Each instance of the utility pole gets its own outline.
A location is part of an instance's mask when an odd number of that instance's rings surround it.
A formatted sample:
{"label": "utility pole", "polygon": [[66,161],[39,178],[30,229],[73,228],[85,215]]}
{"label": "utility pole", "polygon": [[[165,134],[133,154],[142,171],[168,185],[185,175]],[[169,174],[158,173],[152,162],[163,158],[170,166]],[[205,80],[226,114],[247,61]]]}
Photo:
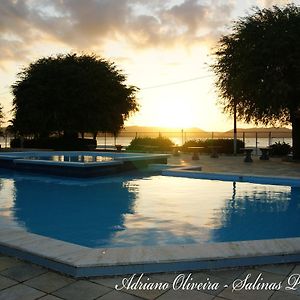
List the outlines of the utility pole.
{"label": "utility pole", "polygon": [[237,117],[237,105],[235,99],[234,101],[234,131],[233,129],[234,133],[234,154],[236,157],[237,153],[237,119],[236,121]]}

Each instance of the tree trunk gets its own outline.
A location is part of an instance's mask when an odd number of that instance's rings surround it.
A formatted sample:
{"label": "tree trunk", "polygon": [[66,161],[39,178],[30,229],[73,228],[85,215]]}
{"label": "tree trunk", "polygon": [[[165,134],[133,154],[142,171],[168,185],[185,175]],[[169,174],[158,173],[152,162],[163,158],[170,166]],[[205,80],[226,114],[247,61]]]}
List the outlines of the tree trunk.
{"label": "tree trunk", "polygon": [[299,113],[295,112],[292,116],[291,118],[292,126],[292,132],[293,150],[293,159],[300,160],[300,117]]}

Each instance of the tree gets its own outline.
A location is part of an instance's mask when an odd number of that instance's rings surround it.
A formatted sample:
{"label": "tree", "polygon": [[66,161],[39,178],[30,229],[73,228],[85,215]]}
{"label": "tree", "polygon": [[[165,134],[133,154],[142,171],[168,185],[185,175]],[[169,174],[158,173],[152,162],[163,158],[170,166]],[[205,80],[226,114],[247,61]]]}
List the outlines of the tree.
{"label": "tree", "polygon": [[46,137],[54,133],[62,133],[66,136],[77,137],[78,133],[104,131],[116,133],[123,127],[125,121],[130,115],[138,110],[136,98],[137,87],[125,85],[126,77],[114,64],[94,55],[86,55],[69,54],[43,58],[32,63],[18,74],[18,79],[12,87],[14,97],[13,104],[14,115],[13,124],[20,134],[32,134],[39,138]]}
{"label": "tree", "polygon": [[257,124],[292,125],[293,155],[295,159],[300,159],[300,29],[300,8],[294,5],[288,5],[282,8],[275,6],[270,9],[261,9],[255,8],[252,14],[242,18],[233,23],[232,32],[222,37],[218,44],[218,48],[214,53],[216,61],[212,67],[216,75],[216,84],[221,98],[220,102],[226,112],[232,115],[236,106],[238,120],[249,122],[253,121]]}
{"label": "tree", "polygon": [[0,125],[1,127],[4,118],[3,107],[0,103]]}
{"label": "tree", "polygon": [[3,135],[4,133],[2,129],[1,128],[4,118],[3,107],[0,103],[0,134]]}

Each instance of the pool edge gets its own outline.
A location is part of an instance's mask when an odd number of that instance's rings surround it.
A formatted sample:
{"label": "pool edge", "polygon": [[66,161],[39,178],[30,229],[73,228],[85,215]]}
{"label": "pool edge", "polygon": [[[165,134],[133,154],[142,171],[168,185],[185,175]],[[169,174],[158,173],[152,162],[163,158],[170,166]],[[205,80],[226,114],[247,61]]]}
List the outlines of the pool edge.
{"label": "pool edge", "polygon": [[[263,240],[235,242],[205,243],[197,244],[123,248],[103,248],[93,249],[26,232],[24,230],[4,228],[0,230],[0,252],[9,255],[70,275],[77,278],[99,276],[122,275],[136,273],[157,273],[179,271],[187,271],[224,268],[283,263],[295,263],[300,261],[300,238],[290,238]],[[270,177],[261,175],[220,173],[212,173],[198,171],[199,167],[188,166],[174,169],[163,170],[162,175],[204,179],[227,180],[271,184],[292,185],[300,186],[300,179],[296,177]]]}
{"label": "pool edge", "polygon": [[215,269],[256,265],[298,262],[300,261],[300,238],[293,238],[247,241],[238,242],[204,243],[184,245],[174,245],[143,247],[115,248],[89,248],[14,229],[6,229],[0,230],[0,253],[16,257],[77,278],[99,276],[122,275],[136,273],[157,273],[179,271],[188,271],[210,269]]}
{"label": "pool edge", "polygon": [[192,166],[183,166],[185,167],[180,167],[161,170],[161,174],[164,176],[180,177],[198,179],[203,179],[216,180],[229,181],[244,182],[264,184],[279,185],[283,185],[296,186],[300,187],[300,178],[298,177],[274,176],[270,177],[265,175],[247,174],[218,172],[203,172],[199,166],[194,167]]}

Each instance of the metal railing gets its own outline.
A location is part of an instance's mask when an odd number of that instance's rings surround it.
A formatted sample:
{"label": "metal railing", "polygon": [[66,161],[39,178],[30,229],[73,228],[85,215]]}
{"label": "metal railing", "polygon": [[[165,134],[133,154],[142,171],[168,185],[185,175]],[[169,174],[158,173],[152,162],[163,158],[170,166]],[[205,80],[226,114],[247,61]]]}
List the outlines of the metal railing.
{"label": "metal railing", "polygon": [[[181,131],[168,132],[160,131],[137,132],[129,131],[122,131],[118,136],[114,136],[108,133],[99,133],[97,139],[99,146],[103,146],[107,147],[110,145],[120,144],[124,146],[128,146],[133,138],[151,137],[154,138],[161,136],[170,138],[174,143],[178,145],[182,145],[186,142],[190,140],[221,139],[233,139],[233,132],[194,132],[181,130]],[[254,132],[244,131],[238,131],[237,138],[243,141],[246,147],[252,147],[256,149],[257,154],[260,147],[266,147],[277,142],[284,142],[288,143],[292,146],[292,136],[291,132],[287,131],[258,131]]]}
{"label": "metal railing", "polygon": [[[147,131],[143,132],[129,131],[123,131],[116,136],[110,133],[99,133],[97,139],[98,146],[108,148],[120,144],[123,146],[127,146],[130,144],[131,140],[137,137],[151,137],[153,138],[161,136],[170,138],[176,145],[182,145],[189,140],[222,139],[233,139],[233,132],[202,132],[196,131],[194,132],[181,130],[181,131],[166,132],[162,131]],[[292,136],[291,132],[285,131],[258,131],[254,132],[244,131],[238,131],[237,138],[243,141],[246,147],[252,147],[256,149],[257,154],[260,147],[266,147],[277,142],[285,142],[292,145]],[[6,148],[10,146],[10,139],[13,137],[7,136],[0,136],[0,146]]]}

